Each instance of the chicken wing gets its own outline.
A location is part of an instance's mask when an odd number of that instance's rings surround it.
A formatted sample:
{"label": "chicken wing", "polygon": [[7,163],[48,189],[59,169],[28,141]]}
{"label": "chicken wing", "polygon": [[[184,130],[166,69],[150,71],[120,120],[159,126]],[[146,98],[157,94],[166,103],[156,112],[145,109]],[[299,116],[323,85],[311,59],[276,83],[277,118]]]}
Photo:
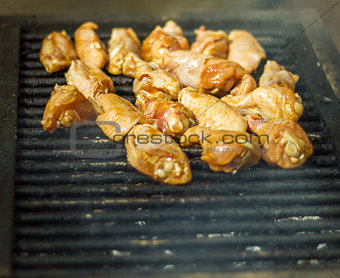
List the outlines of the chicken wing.
{"label": "chicken wing", "polygon": [[130,131],[133,126],[140,122],[143,123],[144,121],[142,112],[138,109],[131,103],[127,100],[122,98],[115,94],[102,94],[97,97],[97,101],[98,105],[102,108],[104,112],[97,116],[97,121],[98,125],[107,136],[112,140],[117,142],[122,140],[125,135]]}
{"label": "chicken wing", "polygon": [[295,85],[299,79],[299,75],[295,75],[288,71],[282,66],[280,66],[277,62],[272,60],[268,60],[264,68],[263,74],[261,76],[259,82],[259,86],[270,86],[276,84],[280,86],[286,86],[293,91],[295,91]]}
{"label": "chicken wing", "polygon": [[156,26],[155,28],[143,42],[141,50],[141,54],[143,59],[147,61],[152,61],[162,64],[162,60],[164,56],[166,56],[169,51],[182,50],[189,50],[189,45],[187,39],[183,35],[182,29],[173,21],[168,21],[163,28]]}
{"label": "chicken wing", "polygon": [[77,54],[74,47],[72,41],[65,31],[60,32],[52,32],[43,40],[41,49],[39,53],[41,62],[44,66],[46,71],[50,73],[56,72],[69,67],[72,61],[77,59]]}
{"label": "chicken wing", "polygon": [[202,148],[201,160],[206,162],[213,171],[222,171],[235,174],[238,169],[250,167],[258,163],[261,158],[261,154],[257,136],[249,134],[245,132],[222,130],[210,130],[210,129],[198,126],[194,126],[186,131],[181,138],[181,146],[188,146],[199,143]]}
{"label": "chicken wing", "polygon": [[239,64],[223,59],[218,59],[211,56],[189,51],[179,51],[170,52],[164,59],[163,68],[168,71],[174,74],[183,86],[196,88],[203,92],[219,96],[224,95],[232,88],[237,81],[241,80],[244,75],[248,73]]}
{"label": "chicken wing", "polygon": [[87,98],[91,97],[95,99],[99,94],[108,93],[114,93],[115,90],[112,79],[108,76],[100,69],[89,65],[85,62],[78,60],[72,62],[71,66],[65,75],[68,85],[72,85],[78,88],[79,91],[84,94]]}
{"label": "chicken wing", "polygon": [[130,164],[139,171],[149,176],[153,179],[157,181],[174,185],[187,183],[191,181],[192,177],[191,171],[187,156],[183,152],[178,144],[151,125],[147,124],[138,125],[133,128],[125,139],[125,144],[127,151],[127,158]]}
{"label": "chicken wing", "polygon": [[238,81],[234,87],[230,92],[230,95],[234,96],[239,95],[245,95],[249,93],[257,88],[257,84],[255,80],[252,75],[248,74],[245,74],[240,81]]}
{"label": "chicken wing", "polygon": [[181,90],[179,94],[178,101],[190,110],[194,114],[196,122],[201,126],[215,130],[224,130],[241,131],[246,131],[247,127],[247,122],[238,111],[234,108],[228,105],[216,97],[198,91],[192,88],[187,87]]}
{"label": "chicken wing", "polygon": [[158,128],[162,132],[173,137],[181,135],[190,127],[196,125],[193,113],[180,103],[174,101],[154,100],[150,100],[144,97],[144,99],[139,102],[139,107],[144,113],[146,123],[151,124]]}
{"label": "chicken wing", "polygon": [[268,163],[272,165],[277,165],[283,168],[297,168],[304,164],[308,158],[313,154],[313,147],[306,134],[299,124],[293,121],[284,119],[270,120],[272,121],[259,123],[257,119],[253,119],[251,116],[247,116],[250,129],[254,132],[259,135],[259,139],[262,146],[262,158]]}
{"label": "chicken wing", "polygon": [[229,35],[229,47],[228,60],[236,62],[240,64],[246,71],[252,72],[256,70],[262,60],[266,58],[266,55],[264,50],[255,37],[248,32],[243,30],[232,30]]}
{"label": "chicken wing", "polygon": [[125,56],[129,53],[134,53],[139,56],[140,52],[141,44],[136,34],[132,28],[113,28],[111,33],[111,37],[108,43],[109,63],[106,69],[112,74],[117,75],[122,73],[122,70]]}
{"label": "chicken wing", "polygon": [[66,85],[60,86],[55,84],[54,90],[51,95],[51,96],[46,105],[43,117],[41,123],[45,131],[52,133],[61,126],[67,128],[71,127],[75,123],[81,121],[91,120],[95,120],[97,115],[96,113],[101,110],[92,102],[85,98],[83,94],[79,92],[77,88],[73,86]]}
{"label": "chicken wing", "polygon": [[99,27],[93,22],[86,22],[81,25],[75,32],[75,40],[76,50],[80,59],[100,69],[104,67],[108,61],[108,56],[106,52],[106,48],[104,44],[100,40],[95,31]]}
{"label": "chicken wing", "polygon": [[295,121],[299,119],[303,111],[302,102],[300,96],[292,91],[287,87],[281,87],[277,85],[275,85],[268,87],[259,87],[253,91],[245,95],[238,95],[236,96],[228,95],[220,99],[235,108],[243,115],[250,115],[262,118],[266,121],[274,119],[284,118]]}
{"label": "chicken wing", "polygon": [[138,102],[140,98],[140,95],[144,96],[151,100],[153,99],[164,100],[176,100],[180,89],[180,84],[174,76],[164,70],[160,69],[157,65],[148,63],[140,59],[137,55],[131,53],[126,56],[124,64],[123,69],[124,74],[131,76],[135,78],[133,88]]}
{"label": "chicken wing", "polygon": [[218,31],[206,30],[205,26],[201,26],[200,28],[195,30],[196,37],[196,41],[192,44],[190,50],[194,52],[211,55],[217,58],[221,58],[225,59],[227,58],[228,44],[228,35],[224,32],[220,30]]}

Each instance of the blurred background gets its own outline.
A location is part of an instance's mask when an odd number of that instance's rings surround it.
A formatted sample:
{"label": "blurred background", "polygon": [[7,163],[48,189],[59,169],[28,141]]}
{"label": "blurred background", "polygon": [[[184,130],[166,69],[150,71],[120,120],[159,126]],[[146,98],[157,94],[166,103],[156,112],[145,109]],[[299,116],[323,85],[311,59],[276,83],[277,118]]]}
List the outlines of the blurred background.
{"label": "blurred background", "polygon": [[282,1],[262,0],[178,0],[127,0],[115,1],[61,0],[56,1],[36,0],[2,0],[0,4],[0,15],[10,16],[16,13],[20,15],[60,15],[61,17],[66,14],[76,16],[89,14],[94,15],[112,14],[113,16],[118,13],[133,14],[141,13],[153,15],[170,17],[179,13],[189,13],[235,11],[249,11],[250,14],[252,10],[302,10],[313,9],[319,17],[328,10],[330,10],[321,19],[325,24],[339,52],[340,52],[340,34],[339,30],[340,24],[340,7],[339,0],[286,0]]}

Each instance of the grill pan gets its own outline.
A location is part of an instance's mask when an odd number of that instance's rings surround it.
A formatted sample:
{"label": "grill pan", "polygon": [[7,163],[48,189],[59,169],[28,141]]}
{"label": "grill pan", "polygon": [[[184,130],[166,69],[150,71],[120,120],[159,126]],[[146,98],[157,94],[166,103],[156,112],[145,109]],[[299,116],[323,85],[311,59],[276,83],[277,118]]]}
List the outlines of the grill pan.
{"label": "grill pan", "polygon": [[[340,148],[339,102],[333,89],[334,83],[329,82],[321,65],[328,56],[323,53],[320,58],[320,43],[314,43],[304,32],[290,42],[291,34],[297,34],[303,29],[301,24],[294,21],[294,14],[260,12],[250,15],[189,15],[173,17],[182,27],[190,43],[194,40],[193,29],[203,24],[209,29],[221,29],[227,32],[234,28],[245,29],[254,34],[265,49],[268,56],[300,76],[296,90],[302,98],[305,110],[299,122],[307,133],[314,146],[314,154],[303,167],[293,170],[285,170],[269,166],[263,162],[250,169],[241,170],[235,175],[212,172],[200,159],[200,149],[185,148],[193,171],[193,182],[185,186],[168,186],[157,183],[133,169],[126,161],[126,151],[107,139],[98,127],[84,127],[77,129],[77,157],[70,149],[70,133],[58,129],[54,134],[45,133],[40,124],[44,108],[55,83],[65,84],[64,72],[47,74],[39,60],[39,52],[42,39],[50,32],[64,29],[71,35],[83,20],[67,18],[3,18],[0,36],[1,60],[2,140],[0,220],[3,224],[0,230],[1,251],[0,274],[21,277],[72,277],[76,276],[103,277],[112,275],[128,277],[143,276],[153,277],[179,275],[186,277],[201,277],[213,273],[222,277],[227,273],[237,276],[249,272],[262,278],[264,274],[279,275],[320,275],[314,277],[331,277],[339,272],[340,260],[340,176],[338,156]],[[165,18],[121,16],[84,18],[94,20],[100,27],[97,33],[106,44],[112,27],[132,26],[142,40],[156,25],[165,23]],[[132,79],[122,76],[112,77],[117,94],[133,102]],[[107,153],[116,149],[120,153],[114,158],[82,158],[78,155]],[[333,64],[338,62],[338,54],[327,36],[327,52]],[[254,74],[258,78],[263,70],[263,66]]]}

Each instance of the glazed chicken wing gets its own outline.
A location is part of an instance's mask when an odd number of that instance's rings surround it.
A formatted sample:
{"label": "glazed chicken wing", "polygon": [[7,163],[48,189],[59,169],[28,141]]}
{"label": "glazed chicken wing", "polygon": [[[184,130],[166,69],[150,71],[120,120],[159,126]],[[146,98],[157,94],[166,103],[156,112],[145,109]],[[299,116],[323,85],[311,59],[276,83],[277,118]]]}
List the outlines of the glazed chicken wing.
{"label": "glazed chicken wing", "polygon": [[[117,142],[122,140],[125,135],[130,131],[133,126],[140,122],[144,123],[142,112],[138,109],[131,103],[127,100],[122,98],[115,94],[102,94],[97,97],[97,101],[98,105],[102,108],[104,112],[97,116],[97,124],[108,137],[112,140]],[[116,126],[118,123],[119,127]]]}
{"label": "glazed chicken wing", "polygon": [[152,61],[162,64],[163,57],[166,56],[169,51],[182,50],[189,50],[189,45],[187,39],[183,35],[182,29],[173,21],[168,21],[163,28],[156,26],[156,27],[143,42],[141,50],[141,54],[143,59],[147,61]]}
{"label": "glazed chicken wing", "polygon": [[225,59],[227,58],[228,44],[228,35],[224,32],[220,30],[218,31],[206,30],[205,26],[201,26],[200,28],[195,30],[196,37],[196,41],[192,44],[190,50],[194,52],[211,55],[217,58],[221,58]]}
{"label": "glazed chicken wing", "polygon": [[229,35],[229,47],[228,60],[236,62],[240,64],[246,71],[252,72],[256,70],[262,60],[266,58],[266,55],[264,50],[255,37],[248,32],[243,30],[232,30]]}
{"label": "glazed chicken wing", "polygon": [[46,105],[42,121],[41,122],[45,131],[52,133],[61,126],[67,128],[71,127],[75,123],[81,121],[91,120],[95,120],[97,115],[96,112],[100,111],[93,102],[85,98],[83,94],[79,92],[77,88],[73,86],[65,85],[63,86],[55,85],[54,90],[51,95],[51,96]]}
{"label": "glazed chicken wing", "polygon": [[187,130],[181,138],[181,146],[189,146],[198,143],[202,146],[202,153],[201,160],[206,162],[213,171],[222,171],[235,174],[238,169],[250,167],[258,163],[261,157],[260,148],[256,135],[255,137],[245,132],[222,130],[211,130],[200,126],[196,126]]}
{"label": "glazed chicken wing", "polygon": [[70,38],[65,31],[60,32],[52,32],[43,40],[41,49],[39,53],[40,55],[40,60],[44,66],[46,71],[50,73],[56,72],[69,67],[72,61],[77,59],[77,54],[75,50],[74,46]]}
{"label": "glazed chicken wing", "polygon": [[269,86],[273,85],[286,86],[293,91],[295,91],[295,85],[299,79],[299,75],[295,75],[288,71],[282,66],[279,65],[276,61],[268,60],[264,68],[264,71],[260,78],[259,82],[259,86]]}
{"label": "glazed chicken wing", "polygon": [[246,131],[247,127],[247,122],[238,111],[234,108],[228,105],[216,97],[198,91],[192,88],[187,87],[181,90],[179,94],[178,101],[190,110],[194,114],[196,122],[201,126],[215,130],[224,130],[241,131]]}
{"label": "glazed chicken wing", "polygon": [[99,27],[93,22],[86,22],[77,29],[75,33],[75,40],[76,50],[80,59],[95,67],[102,69],[108,61],[108,56],[106,52],[106,48],[104,44],[100,40],[95,31]]}
{"label": "glazed chicken wing", "polygon": [[146,123],[151,124],[155,126],[161,131],[166,134],[172,136],[177,136],[181,135],[190,127],[196,125],[193,113],[180,103],[174,101],[156,100],[150,100],[144,97],[144,99],[139,102],[139,107],[144,113]]}
{"label": "glazed chicken wing", "polygon": [[164,100],[176,100],[180,89],[180,85],[176,78],[172,75],[164,70],[158,68],[158,66],[154,64],[150,64],[142,60],[134,54],[131,53],[126,56],[124,64],[123,69],[124,74],[135,78],[133,89],[135,93],[138,102],[141,99],[139,98],[144,96],[151,100],[153,99]]}
{"label": "glazed chicken wing", "polygon": [[141,44],[136,34],[132,28],[113,28],[111,33],[111,37],[108,43],[109,63],[106,69],[112,74],[117,75],[122,73],[122,70],[125,56],[129,53],[134,53],[139,56],[140,52]]}
{"label": "glazed chicken wing", "polygon": [[247,116],[250,129],[255,133],[259,135],[259,139],[262,146],[262,158],[271,165],[277,165],[283,168],[297,168],[304,164],[308,158],[313,154],[313,147],[306,134],[299,124],[293,121],[284,119],[272,120],[268,122],[259,123],[257,119],[253,119],[251,116]]}
{"label": "glazed chicken wing", "polygon": [[212,56],[196,53],[189,51],[175,51],[169,53],[164,60],[163,68],[168,71],[174,74],[183,86],[196,88],[203,92],[219,96],[224,95],[247,73],[239,64],[223,59],[212,58]]}
{"label": "glazed chicken wing", "polygon": [[105,74],[102,70],[89,65],[85,62],[78,60],[72,62],[71,66],[65,75],[68,85],[72,85],[78,88],[78,90],[82,93],[88,98],[90,97],[95,99],[99,94],[108,93],[114,93],[115,89],[111,78]]}
{"label": "glazed chicken wing", "polygon": [[157,181],[174,185],[187,183],[191,181],[192,177],[190,166],[187,157],[181,149],[179,145],[170,138],[165,135],[152,125],[146,124],[138,125],[133,128],[125,139],[125,144],[127,151],[127,158],[130,164],[139,171]]}
{"label": "glazed chicken wing", "polygon": [[236,96],[228,95],[220,99],[235,108],[243,115],[249,115],[264,119],[265,121],[282,118],[297,121],[300,117],[303,111],[302,101],[299,95],[288,88],[275,85],[268,87],[259,87],[253,91],[245,95],[238,95]]}

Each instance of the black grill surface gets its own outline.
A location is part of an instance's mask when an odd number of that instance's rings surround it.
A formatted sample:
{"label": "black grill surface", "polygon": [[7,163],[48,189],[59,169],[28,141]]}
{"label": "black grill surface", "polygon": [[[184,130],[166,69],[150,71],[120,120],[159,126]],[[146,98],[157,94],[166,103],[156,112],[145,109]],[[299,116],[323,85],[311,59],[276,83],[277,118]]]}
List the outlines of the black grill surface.
{"label": "black grill surface", "polygon": [[[200,159],[200,149],[186,149],[193,172],[193,182],[185,186],[169,186],[157,183],[133,169],[127,162],[125,149],[120,150],[116,158],[82,158],[74,155],[70,149],[70,133],[59,129],[53,134],[44,132],[40,123],[46,103],[56,83],[65,85],[64,72],[47,74],[39,60],[39,51],[42,39],[51,31],[65,29],[72,34],[78,24],[62,24],[40,25],[33,28],[21,28],[20,69],[18,106],[13,255],[13,271],[15,275],[32,277],[57,275],[68,277],[85,274],[91,277],[107,274],[121,275],[192,273],[315,268],[331,272],[334,267],[339,267],[340,248],[340,175],[335,145],[327,126],[327,119],[323,119],[313,93],[314,89],[308,80],[313,77],[307,75],[299,53],[309,51],[308,57],[316,61],[305,34],[281,50],[288,40],[286,32],[278,19],[257,21],[227,20],[221,21],[206,19],[206,22],[191,20],[179,20],[189,40],[194,41],[193,29],[204,23],[209,29],[222,29],[228,32],[234,28],[245,28],[256,36],[269,56],[301,77],[296,90],[302,98],[305,110],[300,121],[314,146],[314,154],[303,167],[293,170],[285,170],[269,166],[262,162],[249,170],[242,170],[234,175],[212,172]],[[77,134],[77,147],[80,154],[107,154],[118,146],[109,140],[97,126],[79,128]],[[112,26],[133,26],[142,40],[156,24],[164,24],[160,21],[102,23],[98,20],[100,38],[107,42]],[[112,77],[118,95],[134,102],[132,79],[122,76]],[[257,78],[262,72],[263,66],[256,72]]]}

